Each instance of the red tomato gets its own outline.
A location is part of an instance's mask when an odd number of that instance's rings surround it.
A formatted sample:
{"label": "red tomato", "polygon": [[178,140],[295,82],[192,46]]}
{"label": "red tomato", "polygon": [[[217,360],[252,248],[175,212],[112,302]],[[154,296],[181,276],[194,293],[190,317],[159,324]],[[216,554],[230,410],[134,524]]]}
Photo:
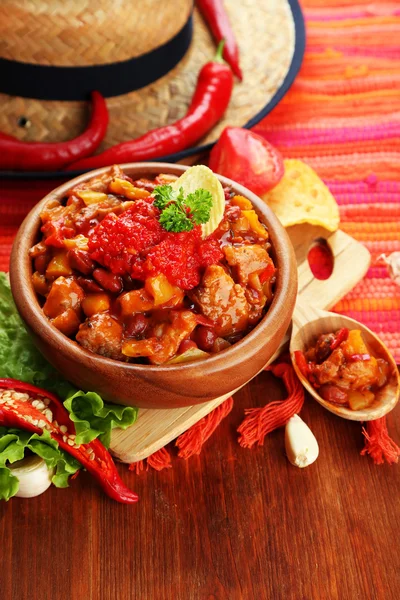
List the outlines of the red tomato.
{"label": "red tomato", "polygon": [[284,173],[284,166],[281,154],[263,138],[249,130],[235,127],[227,127],[223,131],[219,140],[213,148],[210,155],[209,166],[214,172],[230,178],[243,185],[258,195],[264,194],[277,185]]}

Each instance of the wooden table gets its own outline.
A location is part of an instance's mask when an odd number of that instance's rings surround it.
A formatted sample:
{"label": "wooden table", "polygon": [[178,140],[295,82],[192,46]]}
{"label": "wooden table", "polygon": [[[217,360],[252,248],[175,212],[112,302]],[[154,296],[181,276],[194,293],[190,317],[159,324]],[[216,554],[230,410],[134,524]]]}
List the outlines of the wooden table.
{"label": "wooden table", "polygon": [[[160,472],[150,471],[137,475],[120,466],[123,479],[140,494],[140,503],[129,507],[115,503],[103,495],[87,473],[80,474],[68,490],[51,489],[42,496],[31,500],[13,499],[8,503],[0,502],[0,528],[1,550],[0,592],[2,600],[113,600],[393,600],[400,597],[400,466],[375,466],[370,459],[359,455],[363,443],[360,425],[333,416],[312,400],[307,400],[302,416],[311,426],[320,444],[320,456],[315,464],[303,470],[290,466],[284,455],[283,429],[270,434],[263,447],[251,450],[240,449],[235,431],[241,421],[244,407],[263,405],[267,400],[284,397],[281,382],[264,372],[236,395],[234,409],[205,446],[201,456],[185,461],[175,458],[171,469]],[[400,442],[400,410],[399,406],[388,418],[391,435]]]}

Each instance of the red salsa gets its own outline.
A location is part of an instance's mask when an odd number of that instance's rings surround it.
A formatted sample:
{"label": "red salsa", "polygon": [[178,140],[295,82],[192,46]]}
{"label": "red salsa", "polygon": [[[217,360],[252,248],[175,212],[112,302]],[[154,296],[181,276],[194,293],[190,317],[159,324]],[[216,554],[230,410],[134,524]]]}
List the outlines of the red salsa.
{"label": "red salsa", "polygon": [[177,177],[160,174],[153,180],[143,178],[134,181],[114,166],[108,173],[76,186],[62,204],[50,202],[42,212],[42,238],[30,251],[33,267],[32,283],[42,302],[44,313],[55,327],[90,351],[117,360],[154,364],[200,359],[228,347],[246,335],[261,319],[272,300],[276,273],[270,250],[268,231],[260,221],[250,201],[225,189],[225,215],[216,230],[204,239],[201,226],[193,224],[190,231],[168,231],[160,221],[161,210],[155,203],[155,188],[173,183]]}

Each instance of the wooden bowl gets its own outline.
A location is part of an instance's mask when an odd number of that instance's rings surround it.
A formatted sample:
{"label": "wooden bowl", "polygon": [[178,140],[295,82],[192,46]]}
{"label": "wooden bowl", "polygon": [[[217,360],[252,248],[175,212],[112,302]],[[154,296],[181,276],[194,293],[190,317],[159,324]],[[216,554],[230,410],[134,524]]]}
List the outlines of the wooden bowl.
{"label": "wooden bowl", "polygon": [[[284,229],[267,205],[254,194],[242,186],[224,177],[218,177],[223,185],[231,185],[235,193],[247,197],[253,204],[269,230],[275,263],[278,269],[275,296],[267,313],[257,326],[240,341],[229,348],[206,359],[181,365],[157,366],[130,364],[107,358],[89,352],[57,330],[47,319],[42,311],[31,283],[32,267],[28,251],[40,238],[40,213],[49,201],[62,201],[73,186],[105,172],[109,169],[103,168],[82,175],[62,185],[49,194],[33,208],[22,224],[13,245],[10,266],[10,277],[12,293],[19,312],[40,351],[61,374],[80,389],[97,391],[105,400],[122,404],[148,408],[167,408],[189,406],[207,401],[231,392],[244,385],[262,370],[277,349],[290,324],[297,293],[297,265],[292,245]],[[152,177],[161,172],[180,175],[189,167],[162,163],[136,163],[123,166],[124,171],[135,179],[144,176]]]}

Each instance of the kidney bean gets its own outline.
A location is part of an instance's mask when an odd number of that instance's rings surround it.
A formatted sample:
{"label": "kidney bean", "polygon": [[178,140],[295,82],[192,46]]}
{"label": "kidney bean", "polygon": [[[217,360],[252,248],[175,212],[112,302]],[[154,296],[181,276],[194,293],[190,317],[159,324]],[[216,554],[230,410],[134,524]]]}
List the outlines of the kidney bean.
{"label": "kidney bean", "polygon": [[180,345],[178,350],[178,354],[182,354],[187,351],[198,347],[196,343],[193,341],[189,339],[185,339],[187,340],[183,340]]}
{"label": "kidney bean", "polygon": [[95,281],[91,279],[78,276],[77,281],[82,288],[86,293],[100,293],[104,291],[102,287],[95,282]]}
{"label": "kidney bean", "polygon": [[113,293],[120,293],[123,288],[122,278],[119,276],[100,268],[96,268],[93,272],[93,276],[96,281],[105,289]]}
{"label": "kidney bean", "polygon": [[149,319],[141,313],[138,313],[132,317],[125,328],[125,335],[128,337],[137,337],[143,335],[147,328],[149,324]]}
{"label": "kidney bean", "polygon": [[44,274],[50,261],[50,255],[48,252],[37,256],[34,260],[34,264],[35,268],[40,274]]}
{"label": "kidney bean", "polygon": [[194,338],[197,344],[200,349],[207,352],[212,351],[215,342],[217,337],[213,329],[204,326],[199,326],[195,331]]}
{"label": "kidney bean", "polygon": [[321,397],[328,402],[339,404],[346,404],[348,401],[348,396],[347,391],[337,386],[329,384],[323,384],[318,391]]}
{"label": "kidney bean", "polygon": [[77,270],[85,275],[90,275],[96,267],[95,262],[90,258],[89,253],[83,250],[75,249],[69,251],[68,256],[70,265],[73,269]]}

